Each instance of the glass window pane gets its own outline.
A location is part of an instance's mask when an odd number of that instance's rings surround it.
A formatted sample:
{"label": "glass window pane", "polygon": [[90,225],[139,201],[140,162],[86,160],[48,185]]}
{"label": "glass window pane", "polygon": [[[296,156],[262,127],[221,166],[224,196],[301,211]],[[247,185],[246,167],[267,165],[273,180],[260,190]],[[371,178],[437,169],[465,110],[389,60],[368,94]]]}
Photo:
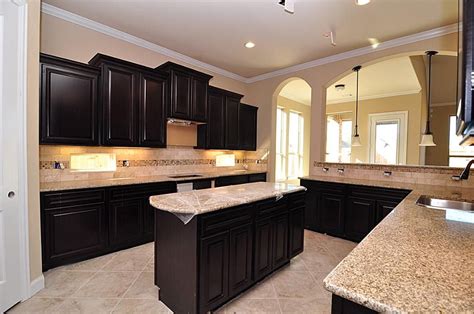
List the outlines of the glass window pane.
{"label": "glass window pane", "polygon": [[298,147],[299,141],[299,116],[298,114],[294,112],[290,112],[289,117],[289,128],[288,149],[288,153],[298,153],[299,151]]}
{"label": "glass window pane", "polygon": [[[456,133],[456,116],[451,116],[450,119],[450,124],[449,147],[449,155],[462,156],[473,156],[474,154],[474,146],[463,146],[459,145],[460,141],[462,140],[462,136],[457,136]],[[466,164],[466,163],[462,165],[460,166],[465,168]]]}
{"label": "glass window pane", "polygon": [[326,149],[326,162],[339,162],[339,125],[332,117],[328,117],[327,122],[327,126]]}
{"label": "glass window pane", "polygon": [[341,131],[340,156],[340,162],[350,162],[351,156],[352,134],[352,121],[350,120],[344,120],[343,122],[342,120]]}
{"label": "glass window pane", "polygon": [[397,150],[398,142],[398,132],[399,126],[397,122],[380,122],[376,124],[375,137],[376,144],[375,151],[375,163],[386,164],[397,164],[398,148]]}

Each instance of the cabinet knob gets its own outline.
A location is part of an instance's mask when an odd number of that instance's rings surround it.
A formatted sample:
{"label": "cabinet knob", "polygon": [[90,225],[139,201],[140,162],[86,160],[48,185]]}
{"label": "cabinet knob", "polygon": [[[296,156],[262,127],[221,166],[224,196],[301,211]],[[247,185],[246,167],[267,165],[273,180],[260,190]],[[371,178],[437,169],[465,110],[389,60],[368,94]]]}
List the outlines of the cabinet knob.
{"label": "cabinet knob", "polygon": [[15,192],[13,191],[9,191],[8,194],[7,194],[10,199],[14,198],[15,196]]}

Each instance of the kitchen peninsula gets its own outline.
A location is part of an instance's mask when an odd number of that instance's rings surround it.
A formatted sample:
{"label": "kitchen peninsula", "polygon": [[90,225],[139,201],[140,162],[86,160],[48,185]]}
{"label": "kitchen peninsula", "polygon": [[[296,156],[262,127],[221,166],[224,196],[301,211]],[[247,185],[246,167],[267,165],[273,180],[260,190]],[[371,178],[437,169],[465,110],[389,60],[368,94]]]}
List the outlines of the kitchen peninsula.
{"label": "kitchen peninsula", "polygon": [[159,299],[176,313],[204,313],[214,310],[282,266],[288,263],[290,259],[303,251],[305,194],[305,188],[300,186],[276,183],[258,182],[217,188],[154,196],[150,197],[150,204],[157,209],[155,216],[155,283],[160,289]]}

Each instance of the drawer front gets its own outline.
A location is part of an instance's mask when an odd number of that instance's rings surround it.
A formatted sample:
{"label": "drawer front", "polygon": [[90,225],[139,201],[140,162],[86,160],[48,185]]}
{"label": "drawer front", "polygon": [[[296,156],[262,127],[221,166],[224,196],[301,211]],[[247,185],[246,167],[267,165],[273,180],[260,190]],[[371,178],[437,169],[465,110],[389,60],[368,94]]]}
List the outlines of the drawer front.
{"label": "drawer front", "polygon": [[200,222],[202,236],[206,236],[212,234],[251,222],[253,215],[253,205],[246,205],[212,213],[206,214],[200,217]]}
{"label": "drawer front", "polygon": [[306,192],[295,192],[297,193],[292,193],[288,195],[289,202],[289,206],[290,208],[303,207],[305,206],[305,200]]}
{"label": "drawer front", "polygon": [[215,186],[217,187],[224,186],[241,184],[248,183],[249,178],[248,175],[236,175],[238,176],[221,177],[216,179],[215,182]]}
{"label": "drawer front", "polygon": [[373,187],[357,186],[350,186],[350,190],[349,195],[356,197],[393,200],[399,202],[402,200],[410,193],[410,191],[399,189],[389,189]]}
{"label": "drawer front", "polygon": [[250,174],[249,177],[249,183],[256,182],[265,182],[266,180],[266,173],[262,173],[258,174]]}
{"label": "drawer front", "polygon": [[257,219],[263,218],[267,217],[284,213],[288,211],[288,198],[286,197],[281,198],[283,199],[277,200],[274,198],[263,201],[257,204]]}
{"label": "drawer front", "polygon": [[176,192],[176,183],[161,183],[157,184],[131,185],[118,187],[108,188],[110,201],[122,200],[123,199],[141,198],[153,195],[163,194]]}
{"label": "drawer front", "polygon": [[103,203],[105,200],[105,189],[91,189],[89,190],[76,190],[70,191],[48,192],[42,193],[42,207],[44,210],[48,210],[56,208],[73,206],[87,204],[92,204]]}

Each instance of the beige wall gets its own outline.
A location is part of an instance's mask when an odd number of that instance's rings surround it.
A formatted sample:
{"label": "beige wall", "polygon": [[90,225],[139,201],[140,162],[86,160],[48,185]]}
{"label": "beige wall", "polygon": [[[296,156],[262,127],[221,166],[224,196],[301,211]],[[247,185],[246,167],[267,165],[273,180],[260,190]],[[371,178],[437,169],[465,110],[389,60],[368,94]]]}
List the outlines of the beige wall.
{"label": "beige wall", "polygon": [[[351,158],[351,162],[356,162],[369,163],[369,145],[370,127],[369,114],[380,113],[385,113],[401,111],[408,111],[408,125],[407,154],[407,164],[418,165],[419,161],[419,146],[420,130],[421,108],[421,93],[414,94],[366,100],[359,101],[359,112],[358,123],[359,133],[362,145],[359,147],[352,147]],[[331,114],[345,112],[353,112],[355,109],[355,102],[347,102],[345,103],[331,104],[326,106],[326,113]],[[354,116],[353,117],[353,126],[355,125]]]}
{"label": "beige wall", "polygon": [[433,134],[434,141],[437,145],[434,147],[427,147],[426,152],[426,165],[449,166],[449,117],[456,114],[456,107],[453,103],[453,105],[443,106],[435,106],[431,108],[432,113],[431,116],[431,130]]}
{"label": "beige wall", "polygon": [[[275,121],[277,96],[284,85],[293,78],[302,78],[312,87],[312,116],[310,161],[323,161],[325,149],[325,108],[326,88],[332,83],[351,72],[352,67],[357,64],[368,65],[396,55],[422,55],[428,48],[443,52],[448,51],[453,52],[457,51],[457,34],[450,34],[444,36],[383,50],[376,50],[372,53],[335,62],[311,68],[253,83],[248,86],[246,97],[250,102],[258,105],[260,109],[258,119],[259,126],[258,143],[259,147],[269,147],[273,149],[272,139],[275,135]],[[274,174],[274,162],[272,154],[270,154],[269,167],[271,180]]]}
{"label": "beige wall", "polygon": [[301,113],[303,117],[304,121],[304,141],[303,170],[303,175],[305,176],[309,174],[309,165],[310,163],[309,156],[311,140],[310,137],[311,133],[311,107],[301,103],[289,99],[282,96],[278,96],[278,106],[284,107],[287,111],[295,111]]}
{"label": "beige wall", "polygon": [[39,30],[40,18],[40,2],[37,0],[28,0],[27,51],[27,120],[26,124],[27,140],[27,157],[28,195],[27,199],[29,214],[28,218],[29,228],[29,247],[30,277],[32,281],[42,275],[41,244],[40,221],[39,188],[39,87],[39,56],[40,34]]}

